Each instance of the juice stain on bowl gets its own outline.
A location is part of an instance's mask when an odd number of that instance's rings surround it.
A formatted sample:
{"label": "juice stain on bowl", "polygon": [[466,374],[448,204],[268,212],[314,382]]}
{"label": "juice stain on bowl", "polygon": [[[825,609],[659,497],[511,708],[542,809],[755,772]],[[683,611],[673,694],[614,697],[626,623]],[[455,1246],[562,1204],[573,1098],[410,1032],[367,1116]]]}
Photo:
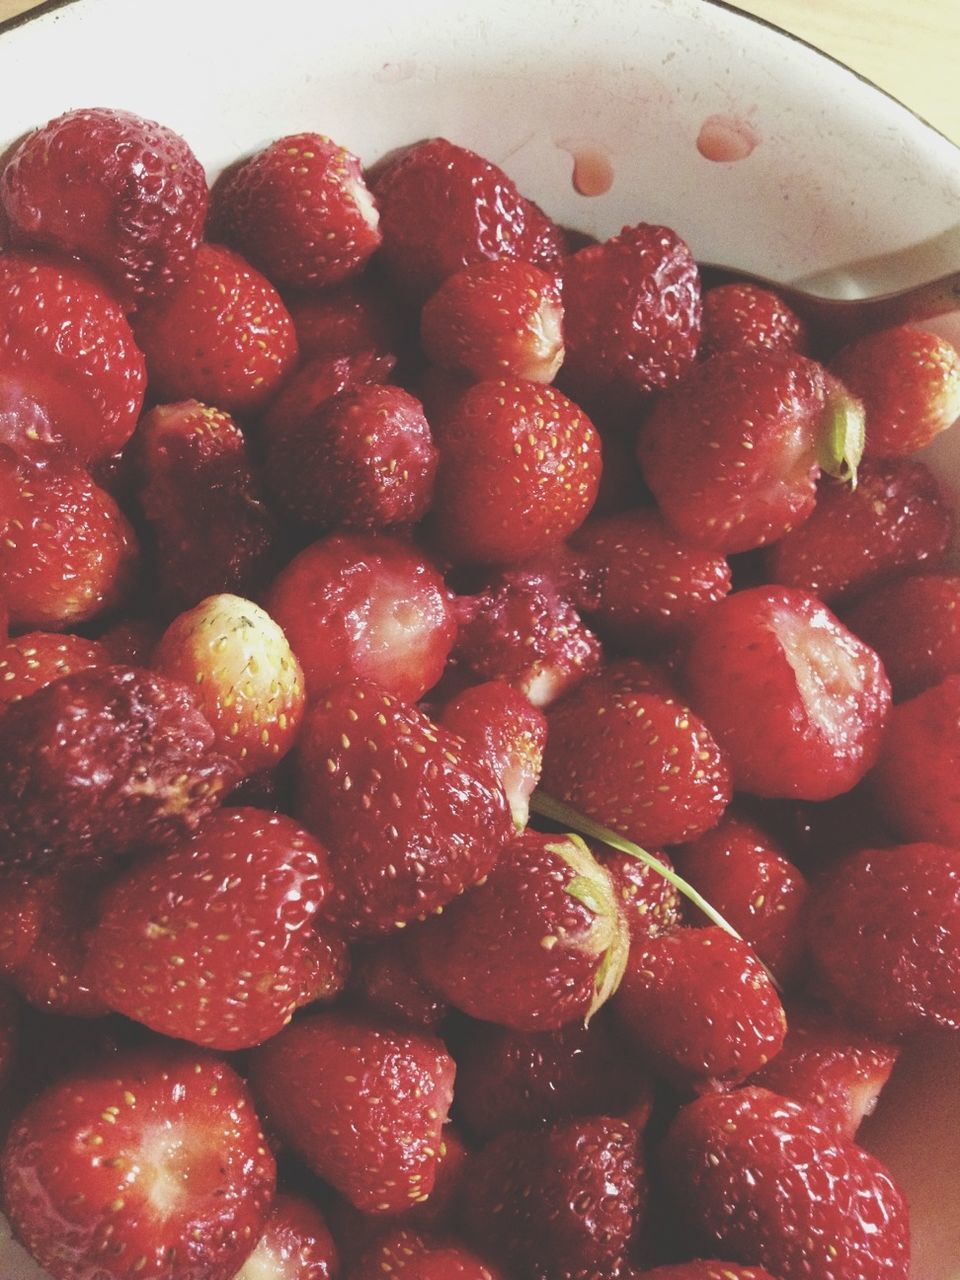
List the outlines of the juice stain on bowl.
{"label": "juice stain on bowl", "polygon": [[697,149],[704,158],[712,162],[729,163],[747,158],[753,151],[760,140],[754,128],[746,120],[720,115],[712,115],[703,121],[696,142]]}
{"label": "juice stain on bowl", "polygon": [[612,187],[616,175],[608,150],[595,142],[583,139],[568,138],[556,140],[556,145],[570,154],[573,164],[571,179],[573,187],[581,196],[594,197],[606,194]]}

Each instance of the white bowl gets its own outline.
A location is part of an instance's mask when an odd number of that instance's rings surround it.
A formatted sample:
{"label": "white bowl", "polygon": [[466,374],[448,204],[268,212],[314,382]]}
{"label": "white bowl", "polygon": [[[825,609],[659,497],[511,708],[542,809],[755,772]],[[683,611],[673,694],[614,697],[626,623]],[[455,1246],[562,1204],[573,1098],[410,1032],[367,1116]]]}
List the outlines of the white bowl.
{"label": "white bowl", "polygon": [[[684,235],[699,258],[733,264],[783,280],[814,278],[826,292],[857,293],[907,284],[960,266],[960,150],[885,94],[830,59],[758,20],[707,0],[368,0],[330,6],[323,0],[163,0],[81,0],[11,27],[0,37],[0,82],[4,87],[3,142],[74,106],[119,106],[157,119],[183,132],[213,174],[224,164],[283,133],[307,129],[327,132],[370,163],[395,146],[440,132],[498,162],[560,222],[603,236],[639,220],[667,223]],[[869,1127],[869,1141],[888,1160],[911,1196],[915,1226],[914,1280],[960,1280],[960,1101],[960,1043],[953,1037],[912,1053]],[[0,1273],[8,1280],[32,1280],[40,1274],[14,1245],[0,1241]],[[955,492],[960,492],[960,443],[948,439],[933,452],[934,463]],[[583,178],[613,177],[609,189],[593,197],[578,194],[571,179],[577,156]],[[702,152],[741,155],[730,162],[709,159]]]}

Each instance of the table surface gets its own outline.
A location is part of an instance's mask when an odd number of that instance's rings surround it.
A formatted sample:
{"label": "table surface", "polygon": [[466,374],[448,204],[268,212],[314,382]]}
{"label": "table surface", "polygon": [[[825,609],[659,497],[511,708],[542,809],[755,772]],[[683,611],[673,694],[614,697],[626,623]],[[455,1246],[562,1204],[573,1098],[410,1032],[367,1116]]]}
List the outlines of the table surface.
{"label": "table surface", "polygon": [[[955,0],[912,0],[908,6],[901,0],[739,0],[739,6],[796,34],[829,53],[887,90],[960,145],[960,92],[957,88],[957,54],[960,49],[960,4]],[[39,0],[0,0],[0,22],[35,7]]]}

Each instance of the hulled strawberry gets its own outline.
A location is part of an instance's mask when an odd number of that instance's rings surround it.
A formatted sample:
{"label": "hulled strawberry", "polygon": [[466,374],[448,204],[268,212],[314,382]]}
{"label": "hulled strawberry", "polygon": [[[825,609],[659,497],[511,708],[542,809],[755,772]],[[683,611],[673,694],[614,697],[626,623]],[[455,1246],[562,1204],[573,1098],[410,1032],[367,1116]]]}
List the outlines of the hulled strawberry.
{"label": "hulled strawberry", "polygon": [[437,1038],[411,1030],[401,1030],[336,1011],[303,1017],[253,1053],[250,1060],[254,1092],[271,1126],[311,1169],[340,1191],[356,1208],[375,1213],[397,1212],[430,1195],[434,1183],[441,1133],[453,1095],[454,1064]]}
{"label": "hulled strawberry", "polygon": [[721,284],[707,290],[703,296],[702,335],[698,353],[703,359],[723,351],[741,351],[751,349],[787,350],[805,353],[808,345],[807,327],[797,314],[776,293],[749,283]]}
{"label": "hulled strawberry", "polygon": [[[308,422],[326,402],[342,393],[367,385],[387,382],[396,362],[392,355],[378,353],[368,347],[354,352],[323,354],[305,359],[272,399],[259,424],[259,433],[269,455],[275,451],[282,460],[287,435],[295,435],[309,442]],[[283,481],[283,475],[278,473],[278,480]]]}
{"label": "hulled strawberry", "polygon": [[94,666],[107,665],[111,660],[108,650],[100,644],[75,635],[36,631],[27,633],[0,645],[0,706],[17,701],[65,675]]}
{"label": "hulled strawberry", "polygon": [[476,1254],[461,1244],[448,1241],[436,1241],[406,1228],[402,1228],[382,1239],[364,1254],[351,1272],[351,1280],[381,1280],[384,1275],[411,1280],[498,1280],[499,1274]]}
{"label": "hulled strawberry", "polygon": [[843,612],[848,626],[879,654],[889,677],[896,700],[912,697],[952,675],[960,674],[960,576],[933,572],[911,575],[880,584],[867,592]]}
{"label": "hulled strawberry", "polygon": [[366,352],[386,357],[401,344],[401,308],[379,280],[368,273],[359,279],[319,292],[287,293],[284,298],[295,325],[302,360],[308,361],[318,357],[351,356]]}
{"label": "hulled strawberry", "polygon": [[339,1272],[338,1251],[322,1214],[311,1202],[299,1196],[280,1194],[276,1199],[259,1241],[233,1280],[333,1280]]}

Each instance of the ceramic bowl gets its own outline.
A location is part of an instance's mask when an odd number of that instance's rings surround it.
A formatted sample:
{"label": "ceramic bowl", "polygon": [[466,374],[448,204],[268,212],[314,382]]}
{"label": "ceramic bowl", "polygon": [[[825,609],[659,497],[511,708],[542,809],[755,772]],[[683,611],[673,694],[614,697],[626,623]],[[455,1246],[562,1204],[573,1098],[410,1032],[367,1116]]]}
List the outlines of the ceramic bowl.
{"label": "ceramic bowl", "polygon": [[[284,133],[308,129],[326,132],[371,162],[398,145],[439,132],[492,158],[560,222],[603,237],[641,219],[675,226],[702,260],[733,264],[782,280],[813,279],[824,292],[853,293],[899,287],[956,267],[960,258],[960,151],[900,105],[844,67],[767,24],[709,0],[448,0],[359,0],[335,7],[318,0],[163,0],[76,0],[9,27],[0,37],[3,142],[71,107],[119,106],[162,121],[183,133],[214,175],[224,164]],[[960,1270],[960,1047],[947,1037],[914,1051],[898,1071],[864,1139],[887,1159],[911,1195],[915,1231],[914,1280],[959,1280]],[[39,1274],[13,1245],[0,1243],[0,1273],[8,1280],[32,1280]],[[940,474],[960,492],[960,443],[947,438],[933,453]]]}

